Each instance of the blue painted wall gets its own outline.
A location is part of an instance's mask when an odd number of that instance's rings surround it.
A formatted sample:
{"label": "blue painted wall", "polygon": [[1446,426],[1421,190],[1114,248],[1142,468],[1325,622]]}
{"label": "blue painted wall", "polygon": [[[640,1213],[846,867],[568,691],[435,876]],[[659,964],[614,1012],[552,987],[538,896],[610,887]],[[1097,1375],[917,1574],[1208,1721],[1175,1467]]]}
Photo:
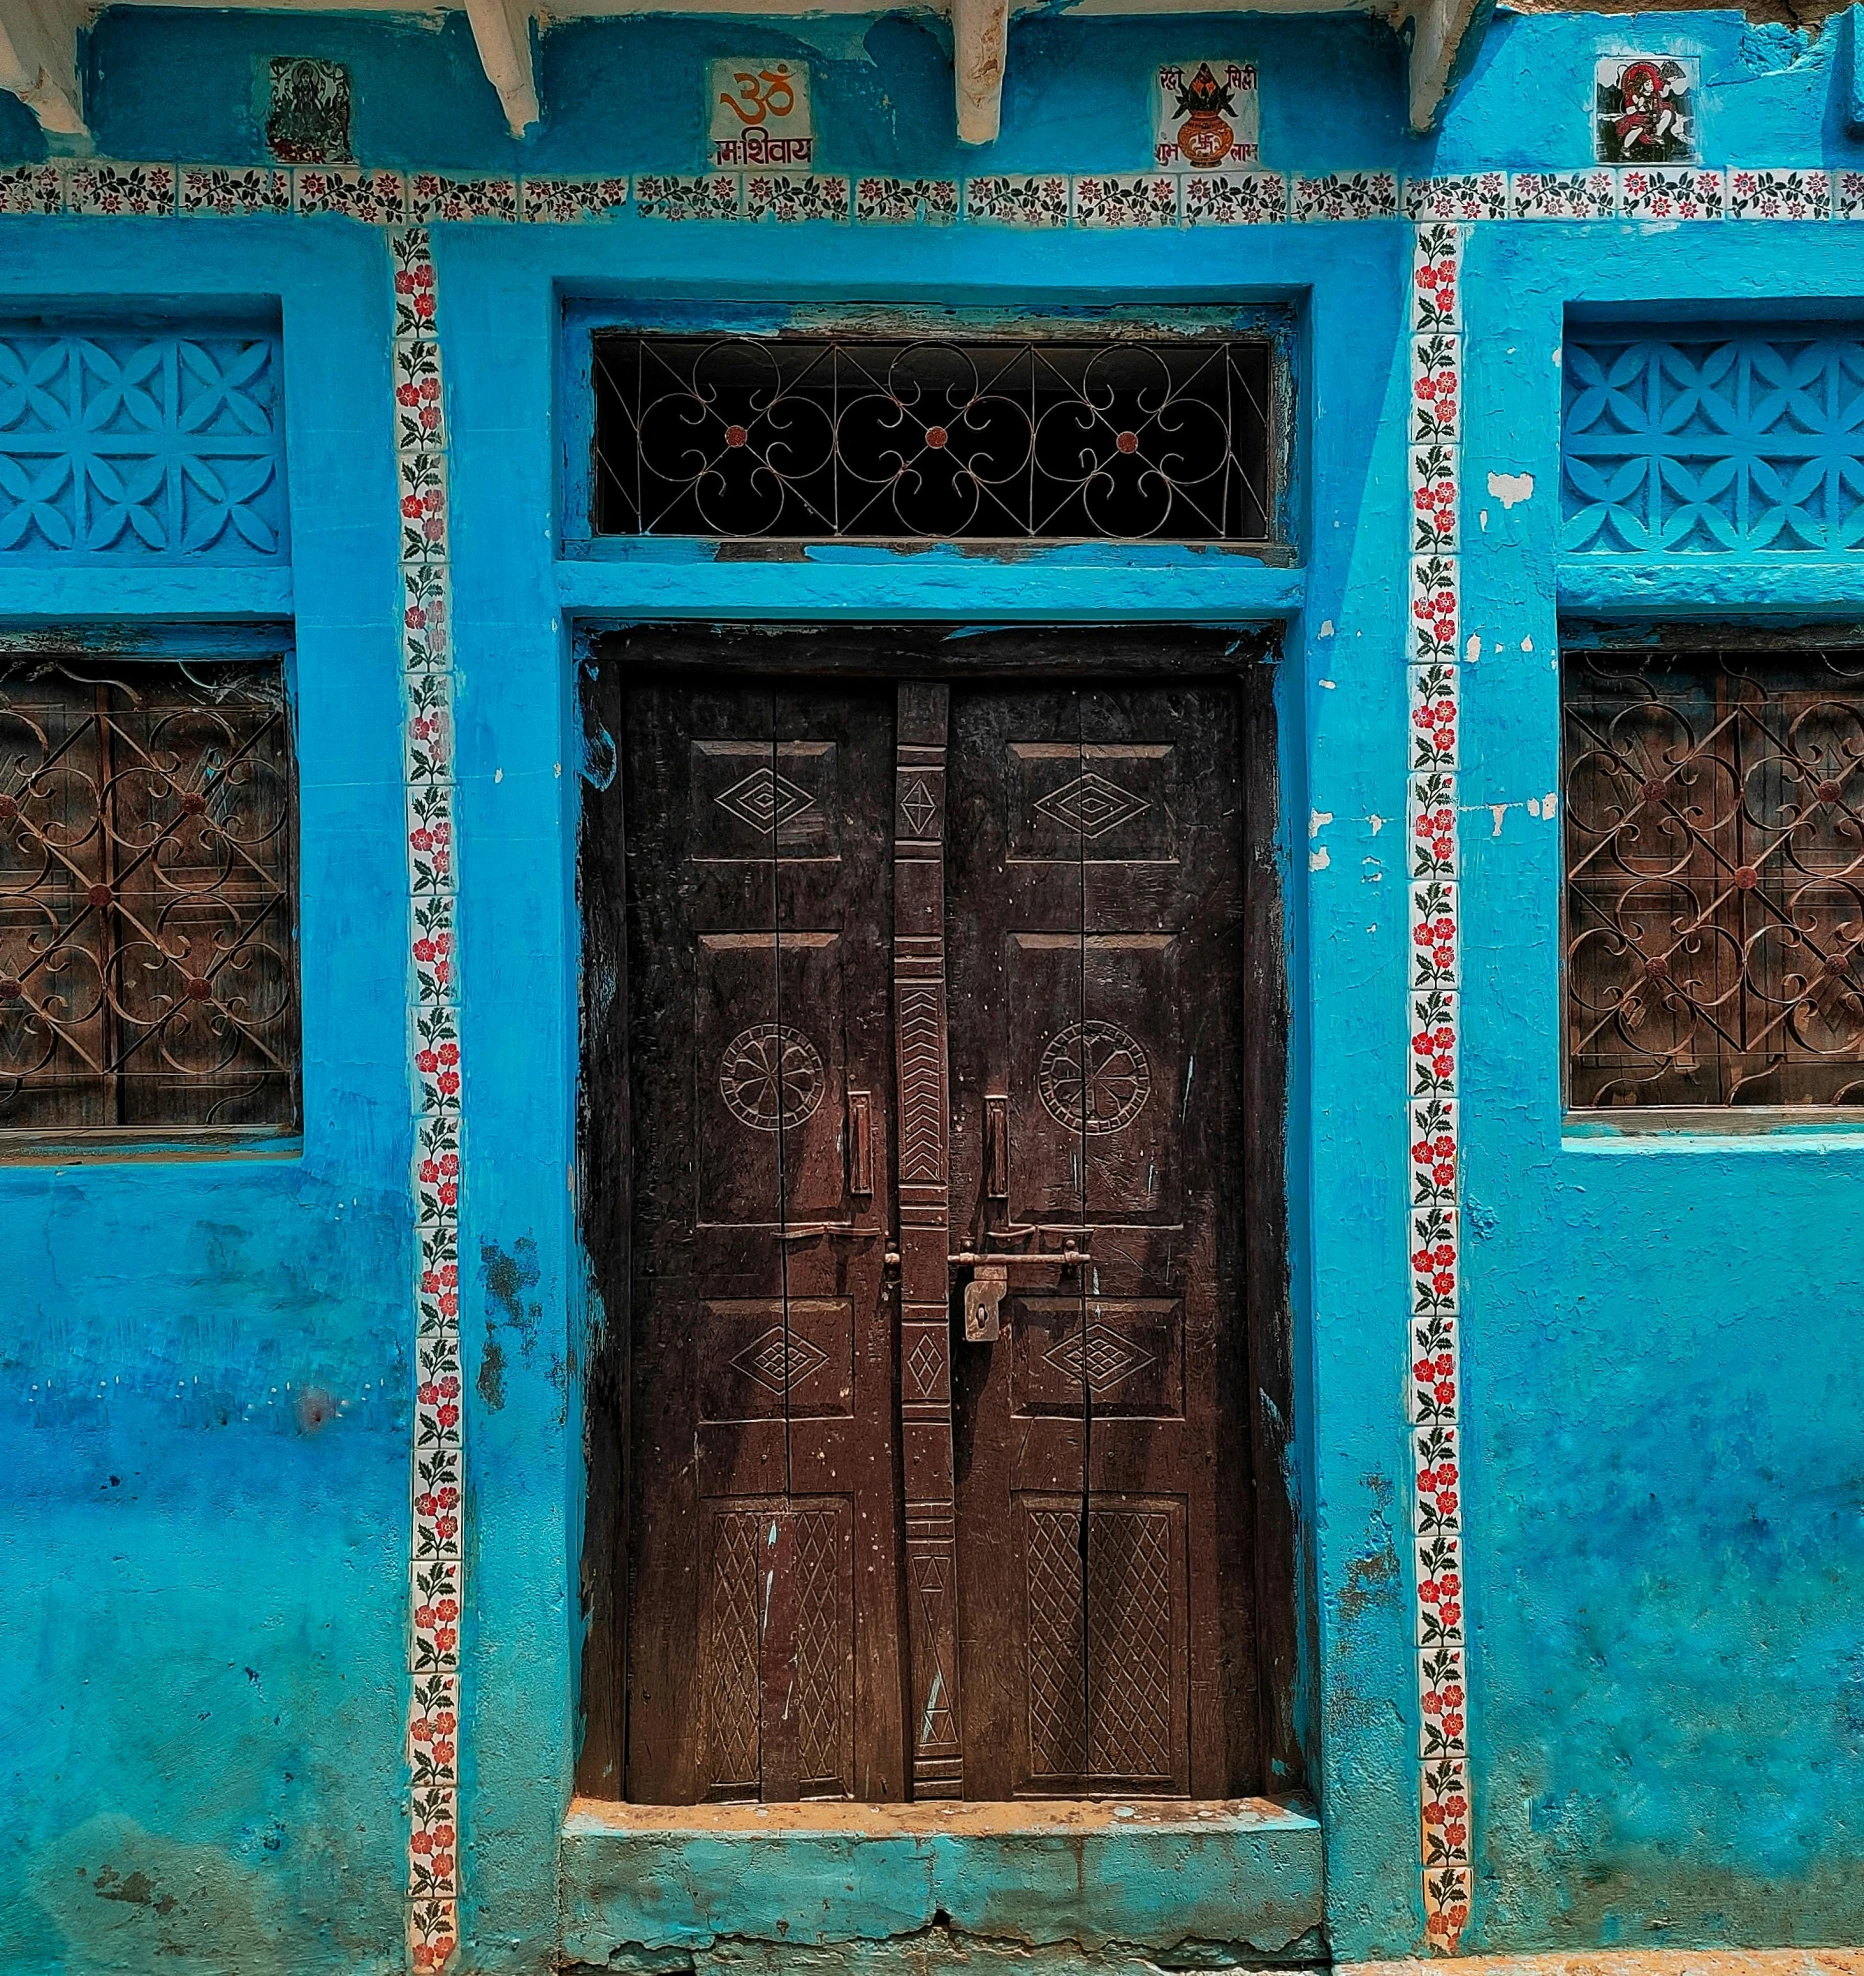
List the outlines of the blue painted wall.
{"label": "blue painted wall", "polygon": [[[556,1939],[556,1838],[574,1762],[585,1285],[571,1198],[577,765],[569,660],[575,623],[636,615],[1285,618],[1284,761],[1297,1043],[1291,1144],[1314,1777],[1328,1834],[1328,1928],[1340,1955],[1406,1952],[1420,1942],[1405,1432],[1403,703],[1407,230],[1387,223],[1125,236],[656,226],[631,220],[582,229],[446,228],[438,236],[453,451],[467,1139],[468,1577],[463,1853],[470,1968],[541,1970]],[[276,314],[285,338],[293,574],[263,595],[211,571],[62,573],[0,554],[0,620],[290,619],[302,763],[306,1125],[301,1157],[0,1170],[0,1475],[0,1970],[379,1970],[400,1966],[410,1342],[404,919],[386,258],[379,236],[342,221],[0,220],[0,304],[58,312],[125,295],[179,313],[232,299]],[[1860,1411],[1848,1218],[1864,1169],[1857,1136],[1624,1143],[1562,1135],[1557,1096],[1557,826],[1522,807],[1554,787],[1560,590],[1593,617],[1643,608],[1615,568],[1561,574],[1556,549],[1558,342],[1568,306],[1864,303],[1864,228],[1477,228],[1468,255],[1465,629],[1483,640],[1464,692],[1467,1487],[1479,1888],[1469,1948],[1863,1940]],[[821,556],[799,566],[557,558],[558,323],[565,297],[654,305],[679,299],[1295,303],[1305,429],[1298,572],[1152,548],[1028,558]],[[1799,37],[1723,15],[1499,19],[1438,136],[1404,138],[1401,46],[1365,22],[1018,22],[999,144],[959,157],[939,32],[908,17],[769,26],[659,20],[575,25],[542,41],[543,133],[512,144],[458,18],[449,23],[108,13],[87,40],[89,98],[102,155],[210,162],[259,158],[253,61],[276,50],[338,54],[357,74],[357,147],[369,163],[545,170],[693,169],[699,161],[698,60],[748,44],[809,55],[827,169],[1140,168],[1148,65],[1195,43],[1260,61],[1265,160],[1284,170],[1386,165],[1403,173],[1586,163],[1592,57],[1643,43],[1701,57],[1708,162],[1864,164],[1844,121],[1848,30]],[[1864,617],[1851,570],[1716,567],[1695,607]],[[31,121],[0,97],[0,158],[43,155]],[[1509,509],[1484,494],[1489,473],[1532,473],[1535,495]]]}

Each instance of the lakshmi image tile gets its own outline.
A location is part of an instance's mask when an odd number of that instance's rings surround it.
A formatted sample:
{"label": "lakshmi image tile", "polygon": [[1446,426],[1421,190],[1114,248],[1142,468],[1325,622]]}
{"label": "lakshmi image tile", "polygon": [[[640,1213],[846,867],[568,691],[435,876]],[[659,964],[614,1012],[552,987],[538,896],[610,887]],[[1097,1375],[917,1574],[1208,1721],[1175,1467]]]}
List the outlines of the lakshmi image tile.
{"label": "lakshmi image tile", "polygon": [[708,162],[715,170],[807,168],[813,163],[815,142],[807,64],[787,58],[732,57],[712,61],[707,68],[710,153]]}
{"label": "lakshmi image tile", "polygon": [[1152,73],[1153,163],[1161,171],[1239,171],[1260,163],[1257,73],[1254,63],[1225,59],[1202,59],[1162,65]]}
{"label": "lakshmi image tile", "polygon": [[353,162],[351,143],[352,86],[348,68],[332,61],[308,56],[273,56],[267,64],[269,99],[264,123],[266,143],[275,159],[289,165],[339,165]]}
{"label": "lakshmi image tile", "polygon": [[1654,54],[1600,56],[1594,75],[1594,154],[1601,164],[1666,165],[1691,163],[1697,159],[1696,108],[1699,65],[1696,59]]}

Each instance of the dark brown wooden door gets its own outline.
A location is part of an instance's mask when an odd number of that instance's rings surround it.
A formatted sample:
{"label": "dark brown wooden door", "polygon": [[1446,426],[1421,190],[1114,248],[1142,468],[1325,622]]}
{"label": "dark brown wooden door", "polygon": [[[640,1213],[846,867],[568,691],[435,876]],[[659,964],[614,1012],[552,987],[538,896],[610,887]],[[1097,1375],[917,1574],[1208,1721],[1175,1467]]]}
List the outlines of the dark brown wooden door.
{"label": "dark brown wooden door", "polygon": [[[689,682],[623,692],[631,1193],[626,1795],[638,1799],[1158,1794],[1220,1797],[1259,1787],[1242,1285],[1242,773],[1238,695],[1222,683],[1104,687]],[[1006,1285],[996,1340],[965,1340],[965,1282],[999,1267]]]}
{"label": "dark brown wooden door", "polygon": [[[953,1229],[970,1252],[1011,1251],[998,1341],[956,1346],[955,1427],[965,1791],[976,1797],[1104,1792],[1223,1796],[1254,1775],[1243,1480],[1248,1466],[1240,1315],[1242,803],[1236,696],[1225,688],[1188,687],[953,692],[948,883]],[[1085,1256],[1077,1265],[1037,1261],[1072,1244]]]}
{"label": "dark brown wooden door", "polygon": [[891,1188],[881,1110],[889,1092],[892,693],[790,691],[759,685],[710,692],[644,684],[627,693],[625,751],[631,1085],[633,1108],[631,1679],[626,1765],[628,1796],[649,1802],[901,1796],[904,1778],[892,1298],[885,1271]]}

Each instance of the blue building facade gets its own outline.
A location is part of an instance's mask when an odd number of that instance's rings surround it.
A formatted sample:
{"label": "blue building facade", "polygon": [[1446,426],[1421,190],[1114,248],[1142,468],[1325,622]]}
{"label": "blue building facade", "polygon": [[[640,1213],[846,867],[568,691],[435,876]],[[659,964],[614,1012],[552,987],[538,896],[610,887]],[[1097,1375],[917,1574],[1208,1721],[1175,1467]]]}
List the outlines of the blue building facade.
{"label": "blue building facade", "polygon": [[[578,19],[536,41],[541,123],[511,139],[463,20],[113,8],[87,34],[82,155],[0,96],[0,656],[73,655],[98,679],[169,660],[272,665],[291,713],[298,1097],[276,1131],[4,1134],[0,1573],[0,1968],[10,1971],[779,1968],[957,1954],[1124,1967],[1856,1943],[1864,1938],[1856,1266],[1846,1234],[1864,1163],[1841,1077],[1801,1102],[1574,1104],[1563,681],[1599,652],[1845,653],[1864,614],[1864,130],[1853,20],[1788,31],[1723,13],[1499,16],[1470,39],[1436,129],[1410,134],[1406,43],[1370,19],[1033,13],[1011,23],[1000,136],[974,149],[952,133],[949,37],[915,15]],[[579,710],[595,640],[620,626],[706,624],[1231,628],[1272,652],[1286,996],[1286,1256],[1293,1341],[1286,1467],[1298,1664],[1284,1700],[1298,1762],[1222,1813],[1119,1799],[1044,1821],[1006,1807],[785,1807],[711,1823],[584,1793],[586,1641],[611,1590],[587,1533],[591,1377],[604,1335],[578,1157],[581,816],[611,766]],[[868,310],[907,324],[1169,319],[1277,332],[1289,407],[1280,554],[1138,538],[990,546],[837,542],[749,557],[711,540],[598,537],[589,526],[590,329],[820,326]],[[749,47],[808,70],[815,118],[809,171],[708,170],[705,65]],[[1229,176],[1156,170],[1152,78],[1195,50],[1252,68],[1261,157]],[[342,68],[355,164],[286,163],[266,90],[281,55]],[[1823,1056],[1846,1060],[1855,909],[1828,901]],[[1837,739],[1824,777],[1840,850],[1864,814],[1864,754]],[[1643,163],[1634,122],[1683,115]]]}

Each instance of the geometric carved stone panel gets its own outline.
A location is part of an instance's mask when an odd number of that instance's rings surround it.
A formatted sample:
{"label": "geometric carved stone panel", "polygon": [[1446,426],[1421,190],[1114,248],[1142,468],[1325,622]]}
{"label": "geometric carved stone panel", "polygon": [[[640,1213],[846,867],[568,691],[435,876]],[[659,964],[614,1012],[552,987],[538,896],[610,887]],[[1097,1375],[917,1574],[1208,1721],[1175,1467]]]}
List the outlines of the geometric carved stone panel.
{"label": "geometric carved stone panel", "polygon": [[280,562],[289,554],[281,398],[275,338],[247,333],[194,336],[101,328],[59,335],[0,323],[0,551],[35,560],[76,556],[250,564]]}

